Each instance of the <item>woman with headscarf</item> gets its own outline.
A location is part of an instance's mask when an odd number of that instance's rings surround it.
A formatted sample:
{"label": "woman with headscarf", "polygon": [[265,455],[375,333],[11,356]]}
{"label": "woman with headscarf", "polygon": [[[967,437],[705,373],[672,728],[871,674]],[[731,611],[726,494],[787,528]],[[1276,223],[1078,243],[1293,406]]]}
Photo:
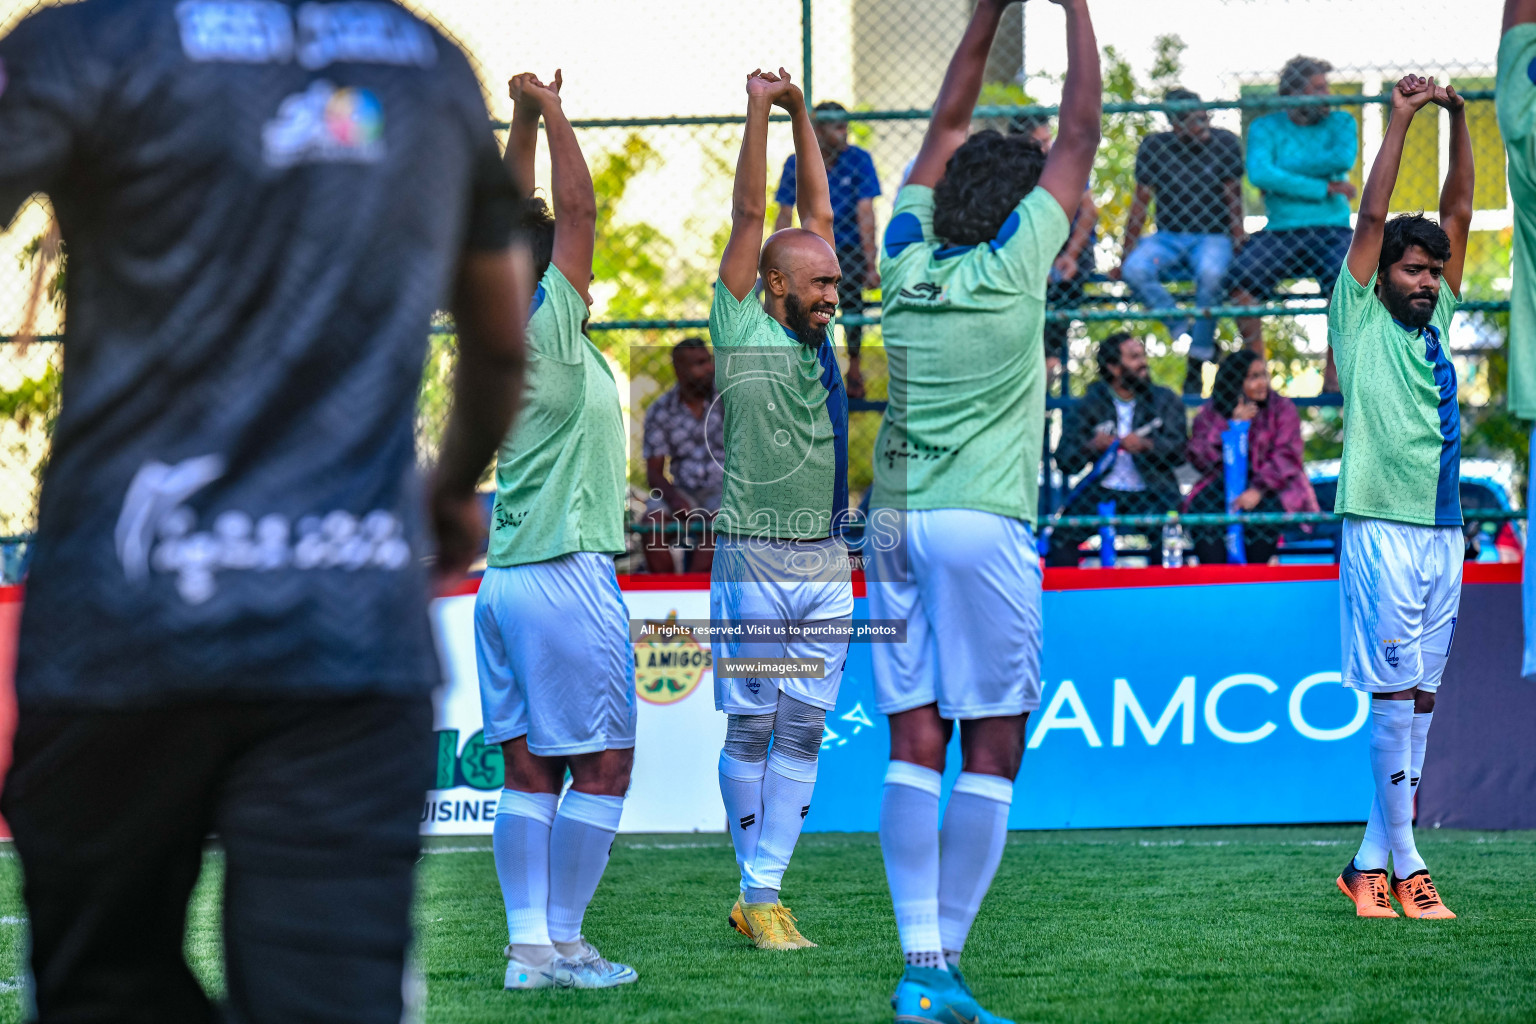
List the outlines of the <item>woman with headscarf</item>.
{"label": "woman with headscarf", "polygon": [[[1320,508],[1303,466],[1303,445],[1296,405],[1271,389],[1266,361],[1258,354],[1245,348],[1227,357],[1219,366],[1211,399],[1201,407],[1192,425],[1187,461],[1203,475],[1184,502],[1185,511],[1197,513],[1246,512],[1314,512]],[[1225,499],[1222,435],[1232,421],[1250,421],[1248,486],[1228,508]],[[1243,536],[1249,564],[1267,563],[1275,551],[1280,528],[1246,523]],[[1200,564],[1225,563],[1227,559],[1223,527],[1202,527],[1192,531]]]}

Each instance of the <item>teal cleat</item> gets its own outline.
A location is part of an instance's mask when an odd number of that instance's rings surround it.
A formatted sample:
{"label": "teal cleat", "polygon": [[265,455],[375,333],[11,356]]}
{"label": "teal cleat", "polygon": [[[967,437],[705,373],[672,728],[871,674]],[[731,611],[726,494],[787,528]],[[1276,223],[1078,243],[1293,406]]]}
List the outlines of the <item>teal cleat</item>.
{"label": "teal cleat", "polygon": [[984,1021],[997,1020],[983,1010],[969,992],[952,974],[943,969],[908,966],[892,999],[896,1024],[980,1024]]}
{"label": "teal cleat", "polygon": [[580,989],[610,988],[638,981],[638,973],[630,966],[610,961],[603,957],[593,945],[583,937],[579,940],[582,947],[580,955],[570,958],[557,958],[553,970],[556,986]]}
{"label": "teal cleat", "polygon": [[963,992],[975,1002],[980,1010],[979,1024],[1016,1024],[1012,1020],[995,1015],[980,1007],[979,1001],[975,997],[958,967],[950,967],[950,972],[955,983]]}

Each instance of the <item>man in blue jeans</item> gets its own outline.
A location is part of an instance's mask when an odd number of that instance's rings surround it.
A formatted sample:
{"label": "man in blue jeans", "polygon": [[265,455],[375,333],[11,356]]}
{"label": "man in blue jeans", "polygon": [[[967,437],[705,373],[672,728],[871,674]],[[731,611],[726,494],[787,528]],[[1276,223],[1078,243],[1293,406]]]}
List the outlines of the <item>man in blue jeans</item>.
{"label": "man in blue jeans", "polygon": [[[815,104],[815,134],[826,168],[834,215],[834,239],[843,277],[839,287],[839,308],[844,315],[864,313],[863,291],[880,287],[873,200],[882,194],[874,162],[868,151],[849,142],[848,121],[821,116],[848,112],[842,104],[830,100]],[[796,200],[796,158],[792,153],[786,160],[775,197],[779,208],[773,231],[791,228]],[[860,365],[862,326],[843,324],[848,360],[845,387],[850,398],[865,397]]]}
{"label": "man in blue jeans", "polygon": [[[1123,278],[1141,302],[1152,309],[1168,309],[1176,304],[1162,282],[1193,277],[1196,285],[1195,303],[1203,308],[1220,303],[1234,250],[1244,239],[1241,186],[1244,164],[1241,142],[1232,132],[1211,128],[1208,111],[1198,109],[1168,113],[1172,130],[1148,136],[1138,149],[1135,172],[1137,184],[1122,247],[1122,266],[1110,276]],[[1213,318],[1170,320],[1171,334],[1190,336],[1185,393],[1200,393],[1203,363],[1217,358]],[[1172,89],[1164,97],[1171,103],[1199,103],[1201,97],[1187,89]],[[1155,201],[1156,234],[1140,239],[1149,205]]]}
{"label": "man in blue jeans", "polygon": [[[1256,305],[1268,300],[1281,280],[1302,277],[1316,278],[1322,296],[1330,296],[1352,239],[1350,203],[1357,191],[1348,179],[1359,154],[1359,129],[1354,117],[1320,104],[1287,108],[1256,119],[1250,126],[1248,141],[1248,172],[1250,181],[1263,192],[1268,221],[1264,230],[1255,233],[1232,264],[1229,281],[1235,305]],[[1299,55],[1284,65],[1278,89],[1281,96],[1328,96],[1330,63]],[[1263,354],[1265,350],[1259,318],[1239,318],[1238,324],[1247,346]],[[1324,391],[1338,391],[1331,352],[1327,364]]]}

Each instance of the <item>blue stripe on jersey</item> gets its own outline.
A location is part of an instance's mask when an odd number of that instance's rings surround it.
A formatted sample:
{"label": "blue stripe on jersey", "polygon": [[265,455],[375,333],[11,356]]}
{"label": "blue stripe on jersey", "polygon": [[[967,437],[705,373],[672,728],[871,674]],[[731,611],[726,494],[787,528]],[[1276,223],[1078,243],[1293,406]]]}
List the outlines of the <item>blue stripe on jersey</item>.
{"label": "blue stripe on jersey", "polygon": [[1001,227],[997,235],[989,244],[994,252],[998,251],[1006,245],[1019,230],[1021,223],[1021,219],[1017,210],[1010,214]]}
{"label": "blue stripe on jersey", "polygon": [[1434,377],[1439,396],[1438,405],[1442,446],[1436,494],[1435,520],[1437,525],[1460,525],[1462,521],[1459,493],[1459,467],[1461,456],[1460,417],[1457,396],[1457,379],[1456,372],[1441,342],[1437,328],[1430,324],[1420,333],[1425,342],[1425,359],[1434,366]]}
{"label": "blue stripe on jersey", "polygon": [[541,282],[537,287],[530,306],[529,313],[529,320],[533,317],[541,307],[546,299],[546,291],[544,286]]}
{"label": "blue stripe on jersey", "polygon": [[921,223],[915,214],[905,211],[898,214],[889,222],[885,237],[886,256],[895,258],[912,245],[922,243],[924,239]]}
{"label": "blue stripe on jersey", "polygon": [[[831,497],[832,523],[831,536],[842,537],[852,514],[849,510],[848,473],[848,400],[841,373],[830,338],[826,336],[816,354],[821,368],[820,382],[827,391],[826,406],[832,430],[835,462],[834,489]],[[786,336],[803,345],[797,333],[780,323]]]}
{"label": "blue stripe on jersey", "polygon": [[832,428],[835,458],[834,492],[832,496],[832,521],[831,536],[842,537],[852,514],[849,508],[848,473],[848,399],[837,360],[829,337],[818,350],[818,357],[821,367],[821,382],[827,389],[827,409]]}

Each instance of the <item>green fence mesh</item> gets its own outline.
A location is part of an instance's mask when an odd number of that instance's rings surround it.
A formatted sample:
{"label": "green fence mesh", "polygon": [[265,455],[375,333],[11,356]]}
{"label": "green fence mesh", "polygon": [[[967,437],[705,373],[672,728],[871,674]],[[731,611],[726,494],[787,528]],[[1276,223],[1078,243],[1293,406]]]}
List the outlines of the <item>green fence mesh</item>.
{"label": "green fence mesh", "polygon": [[[494,120],[510,116],[505,82],[515,72],[564,70],[564,101],[594,174],[600,214],[592,331],[628,389],[637,508],[645,487],[639,440],[645,408],[672,383],[668,349],[685,336],[703,336],[715,269],[725,239],[746,72],[759,66],[788,68],[814,100],[841,103],[825,119],[846,122],[849,142],[871,154],[881,188],[872,208],[882,229],[904,170],[917,151],[941,74],[970,11],[971,0],[565,0],[429,0],[407,4],[465,46],[479,67]],[[1145,295],[1121,278],[1127,228],[1141,183],[1152,199],[1136,248],[1150,245],[1172,210],[1166,193],[1194,163],[1155,167],[1142,148],[1149,137],[1192,115],[1233,136],[1246,164],[1234,202],[1216,213],[1226,237],[1234,220],[1250,239],[1267,224],[1265,191],[1253,179],[1252,131],[1256,118],[1289,116],[1274,100],[1284,64],[1299,53],[1327,61],[1331,108],[1352,118],[1354,160],[1336,176],[1357,188],[1385,129],[1381,95],[1408,70],[1448,79],[1467,95],[1478,179],[1465,296],[1470,302],[1450,341],[1461,378],[1468,454],[1523,465],[1524,432],[1502,412],[1503,366],[1512,216],[1492,98],[1498,0],[1429,0],[1409,10],[1382,0],[1094,0],[1107,86],[1104,140],[1079,220],[1079,251],[1060,261],[1060,280],[1052,291],[1053,338],[1065,356],[1067,394],[1078,393],[1092,377],[1094,344],[1111,331],[1126,329],[1145,338],[1157,381],[1178,390],[1185,376],[1189,325],[1182,314],[1148,318]],[[32,529],[37,484],[59,395],[65,254],[54,244],[45,197],[36,197],[0,237],[0,537],[23,535]],[[1216,345],[1227,352],[1242,343],[1234,308],[1256,301],[1276,387],[1293,396],[1316,395],[1323,386],[1326,335],[1317,279],[1283,276],[1272,295],[1248,296],[1225,287],[1198,296],[1190,269],[1170,267],[1168,287],[1181,308],[1202,301],[1217,308]],[[1048,133],[1065,61],[1061,13],[1037,1],[1010,8],[994,49],[975,127]],[[1448,116],[1434,108],[1412,126],[1394,207],[1433,211],[1448,162]],[[424,462],[432,457],[443,423],[454,350],[451,323],[438,323],[421,395],[418,437]],[[866,399],[885,397],[877,287],[843,323],[863,326]],[[851,484],[856,494],[868,484],[877,412],[855,412],[851,426]],[[1305,428],[1310,458],[1336,457],[1341,433],[1337,408],[1309,409]],[[770,192],[792,147],[786,123],[770,127]],[[0,34],[42,4],[0,0]],[[1175,87],[1192,89],[1200,99],[1168,102]],[[790,211],[769,206],[783,224]]]}

